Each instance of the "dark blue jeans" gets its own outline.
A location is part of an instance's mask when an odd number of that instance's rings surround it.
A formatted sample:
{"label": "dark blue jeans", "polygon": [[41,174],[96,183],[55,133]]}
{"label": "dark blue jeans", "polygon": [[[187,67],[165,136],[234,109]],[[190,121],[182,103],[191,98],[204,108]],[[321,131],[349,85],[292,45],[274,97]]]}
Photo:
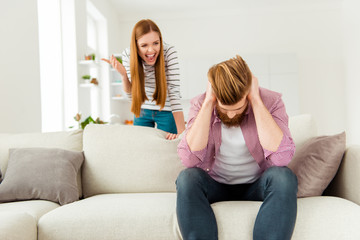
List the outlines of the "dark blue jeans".
{"label": "dark blue jeans", "polygon": [[166,132],[177,134],[177,129],[175,121],[173,115],[171,111],[162,111],[145,109],[141,109],[141,112],[139,117],[137,119],[134,115],[134,125],[137,126],[155,127],[155,122],[157,127],[157,128]]}
{"label": "dark blue jeans", "polygon": [[255,222],[253,233],[253,240],[284,240],[291,239],[295,224],[297,212],[297,177],[288,167],[271,167],[265,171],[259,179],[253,183],[249,184],[228,185],[220,183],[211,178],[208,173],[199,168],[189,168],[182,171],[179,175],[176,181],[177,193],[177,205],[176,209],[179,227],[184,240],[193,240],[198,239],[209,240],[218,239],[218,233],[216,219],[210,204],[222,201],[237,201],[242,200],[259,201],[263,201]]}

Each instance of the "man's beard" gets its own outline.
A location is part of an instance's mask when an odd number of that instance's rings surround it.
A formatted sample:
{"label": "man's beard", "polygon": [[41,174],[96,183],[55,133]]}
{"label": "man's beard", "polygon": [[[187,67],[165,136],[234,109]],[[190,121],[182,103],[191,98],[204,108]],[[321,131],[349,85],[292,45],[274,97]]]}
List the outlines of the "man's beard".
{"label": "man's beard", "polygon": [[226,113],[221,112],[221,111],[218,105],[216,105],[216,109],[218,117],[219,117],[223,124],[227,126],[228,127],[239,127],[244,118],[248,108],[248,104],[242,113],[238,114],[236,114],[233,118],[229,118]]}

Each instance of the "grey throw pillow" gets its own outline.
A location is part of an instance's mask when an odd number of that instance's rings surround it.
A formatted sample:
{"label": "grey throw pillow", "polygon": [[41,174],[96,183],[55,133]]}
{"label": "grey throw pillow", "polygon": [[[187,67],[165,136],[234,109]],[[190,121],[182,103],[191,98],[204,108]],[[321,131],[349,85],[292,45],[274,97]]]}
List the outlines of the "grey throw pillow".
{"label": "grey throw pillow", "polygon": [[297,150],[292,160],[288,166],[297,176],[298,180],[298,197],[321,196],[323,192],[335,176],[341,163],[346,146],[346,137],[345,132],[331,136],[322,136],[309,139],[301,148]]}
{"label": "grey throw pillow", "polygon": [[18,148],[9,150],[9,157],[8,166],[0,186],[0,202],[6,202],[37,199],[53,201],[62,205],[73,202],[79,199],[77,183],[77,174],[84,160],[84,156],[83,152],[79,152],[53,148]]}

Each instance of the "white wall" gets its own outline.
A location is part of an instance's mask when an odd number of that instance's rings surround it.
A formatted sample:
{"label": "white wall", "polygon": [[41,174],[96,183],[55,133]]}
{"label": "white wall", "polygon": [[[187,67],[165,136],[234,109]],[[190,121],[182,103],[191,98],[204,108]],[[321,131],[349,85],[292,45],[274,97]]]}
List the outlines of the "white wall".
{"label": "white wall", "polygon": [[0,132],[37,132],[41,131],[40,83],[39,58],[37,4],[37,0],[14,0],[12,1],[1,1],[0,8],[0,74]]}
{"label": "white wall", "polygon": [[359,95],[360,87],[360,15],[359,17],[360,2],[356,0],[345,0],[344,3],[343,15],[344,33],[345,59],[346,73],[343,79],[346,79],[346,90],[347,130],[348,144],[360,144],[360,109],[359,105],[360,101],[360,93]]}
{"label": "white wall", "polygon": [[[79,110],[84,116],[84,118],[91,114],[91,90],[94,93],[99,94],[99,98],[102,99],[98,111],[99,115],[91,117],[95,118],[99,117],[105,121],[109,121],[110,110],[109,103],[110,105],[109,94],[109,81],[108,64],[104,62],[100,62],[99,75],[99,88],[95,89],[87,88],[79,88]],[[116,52],[117,43],[121,37],[118,25],[119,21],[116,11],[113,8],[107,1],[91,0],[92,3],[100,13],[105,17],[105,21],[102,21],[102,27],[106,27],[102,30],[107,33],[101,34],[104,38],[97,41],[103,41],[105,43],[96,58],[100,61],[100,58],[108,58],[110,53]],[[78,60],[83,60],[85,54],[89,54],[87,51],[87,25],[86,0],[76,0],[76,23],[77,45],[78,47],[77,52]],[[79,68],[79,78],[83,73]]]}
{"label": "white wall", "polygon": [[[224,60],[237,54],[243,55],[294,54],[298,57],[298,88],[300,113],[311,113],[318,123],[319,134],[333,134],[344,130],[346,125],[346,106],[342,41],[342,7],[340,1],[322,1],[320,5],[311,2],[299,3],[295,5],[285,4],[250,7],[240,4],[231,6],[226,9],[221,5],[217,8],[198,11],[182,11],[171,12],[151,10],[148,14],[137,15],[135,11],[128,19],[122,19],[121,28],[124,37],[120,43],[121,48],[128,47],[131,30],[135,23],[142,18],[151,18],[157,23],[161,30],[165,41],[176,46],[180,57],[181,65],[189,61],[194,62],[204,59]],[[202,91],[206,85],[206,72],[203,72],[203,78],[196,82],[182,79],[183,92],[186,98],[186,89],[191,89],[192,93]]]}
{"label": "white wall", "polygon": [[[2,1],[0,5],[0,32],[1,36],[0,41],[0,69],[1,73],[0,82],[0,132],[7,132],[11,133],[24,132],[41,132],[41,108],[40,85],[40,73],[38,31],[38,27],[37,0],[15,0],[13,1]],[[110,52],[114,52],[121,35],[118,25],[119,20],[116,13],[112,7],[107,1],[91,0],[94,4],[108,19],[109,45]],[[76,27],[77,55],[78,60],[82,59],[86,51],[86,0],[75,0],[76,20]]]}
{"label": "white wall", "polygon": [[[96,0],[90,0],[93,4],[106,18],[107,23],[108,27],[108,42],[109,52],[117,51],[118,42],[122,36],[120,31],[119,24],[118,24],[120,20],[117,15],[116,11],[111,4],[106,1]],[[78,52],[78,56],[79,60],[82,59],[87,52],[86,45],[87,41],[86,37],[87,37],[86,31],[87,27],[86,18],[86,0],[76,0],[76,22],[77,36]]]}
{"label": "white wall", "polygon": [[[189,59],[197,59],[209,57],[213,59],[219,56],[229,57],[237,54],[295,54],[298,59],[299,94],[300,112],[312,114],[318,123],[319,134],[330,134],[340,132],[346,128],[353,142],[358,142],[360,117],[357,108],[360,73],[356,65],[359,61],[360,52],[358,43],[360,36],[358,24],[360,21],[353,9],[359,9],[355,0],[345,0],[344,11],[340,0],[323,1],[319,4],[312,4],[310,0],[303,3],[282,5],[249,7],[239,5],[230,9],[219,8],[214,10],[184,11],[170,12],[150,10],[140,15],[135,12],[124,15],[117,15],[112,5],[99,0],[92,1],[109,19],[109,53],[117,53],[128,47],[132,28],[136,22],[142,18],[151,18],[159,25],[166,41],[176,46],[182,63]],[[32,132],[41,130],[40,93],[37,15],[36,0],[16,0],[14,1],[2,1],[0,9],[0,29],[1,33],[0,44],[0,67],[1,71],[0,86],[0,132]],[[77,12],[77,41],[78,47],[86,42],[86,24],[83,13]],[[195,86],[200,91],[206,79],[206,72]],[[76,0],[76,11],[85,5],[85,0]],[[78,57],[80,60],[86,50],[78,48]],[[189,82],[184,82],[184,86],[194,86]],[[347,46],[344,51],[343,46]]]}

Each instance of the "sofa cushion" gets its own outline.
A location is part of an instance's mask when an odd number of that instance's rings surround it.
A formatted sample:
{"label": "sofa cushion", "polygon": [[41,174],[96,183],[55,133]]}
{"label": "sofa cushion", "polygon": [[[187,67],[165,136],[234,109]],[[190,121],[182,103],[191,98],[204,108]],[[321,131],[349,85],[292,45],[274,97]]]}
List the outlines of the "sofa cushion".
{"label": "sofa cushion", "polygon": [[[75,130],[73,131],[45,133],[35,133],[13,134],[0,134],[0,168],[3,175],[3,179],[6,172],[9,155],[9,148],[32,148],[36,147],[51,148],[58,148],[75,151],[82,151],[82,130]],[[79,197],[83,196],[82,195],[81,176],[81,171],[79,171],[77,178],[78,183]]]}
{"label": "sofa cushion", "polygon": [[153,128],[136,126],[114,125],[98,125],[94,124],[86,127],[84,131],[84,147],[85,161],[83,167],[82,179],[84,196],[89,197],[97,194],[112,193],[158,192],[175,192],[175,181],[180,171],[184,168],[177,154],[177,146],[180,139],[170,140],[165,140],[166,133],[160,130]]}
{"label": "sofa cushion", "polygon": [[31,200],[29,201],[22,201],[5,203],[1,203],[0,206],[0,213],[3,212],[9,211],[10,212],[22,213],[26,213],[32,216],[37,220],[39,220],[41,216],[42,216],[48,212],[60,206],[59,204],[52,202],[44,200]]}
{"label": "sofa cushion", "polygon": [[346,143],[345,145],[346,139],[345,132],[332,136],[323,136],[312,138],[296,151],[294,156],[288,167],[297,175],[298,181],[298,197],[320,196],[334,177],[338,169],[345,151]]}
{"label": "sofa cushion", "polygon": [[41,148],[20,148],[16,149],[10,149],[8,167],[3,181],[0,185],[0,202],[8,202],[22,200],[41,199],[60,203],[61,205],[70,203],[79,199],[77,183],[77,174],[84,160],[83,152],[68,151],[63,149]]}
{"label": "sofa cushion", "polygon": [[[311,197],[307,198],[302,198],[298,199],[298,209],[296,223],[292,238],[292,240],[318,240],[341,239],[352,239],[350,240],[360,239],[360,230],[358,227],[358,220],[360,217],[360,209],[358,205],[344,199],[332,197]],[[248,240],[252,239],[253,228],[258,211],[262,202],[246,201],[232,201],[230,202],[219,202],[212,205],[217,221],[219,232],[219,239],[241,239]]]}
{"label": "sofa cushion", "polygon": [[[95,196],[60,207],[48,213],[41,218],[38,224],[38,240],[60,240],[64,239],[89,240],[105,239],[109,240],[122,239],[132,239],[163,240],[182,239],[178,226],[175,211],[176,193],[133,193],[131,194],[107,194]],[[343,199],[332,197],[311,197],[298,199],[298,209],[297,220],[292,240],[360,239],[360,230],[357,225],[360,218],[360,209],[358,205]],[[248,240],[252,239],[252,231],[261,202],[255,201],[228,201],[211,204],[217,220],[219,232],[219,239],[241,239]]]}
{"label": "sofa cushion", "polygon": [[35,218],[28,214],[24,213],[4,211],[5,212],[0,212],[0,240],[37,240],[37,222]]}
{"label": "sofa cushion", "polygon": [[105,240],[126,239],[167,240],[174,239],[176,227],[176,217],[175,213],[176,193],[134,193],[128,194],[124,194],[108,194],[98,195],[63,206],[48,213],[41,218],[38,224],[39,240],[64,240],[62,239],[90,240],[107,239]]}

